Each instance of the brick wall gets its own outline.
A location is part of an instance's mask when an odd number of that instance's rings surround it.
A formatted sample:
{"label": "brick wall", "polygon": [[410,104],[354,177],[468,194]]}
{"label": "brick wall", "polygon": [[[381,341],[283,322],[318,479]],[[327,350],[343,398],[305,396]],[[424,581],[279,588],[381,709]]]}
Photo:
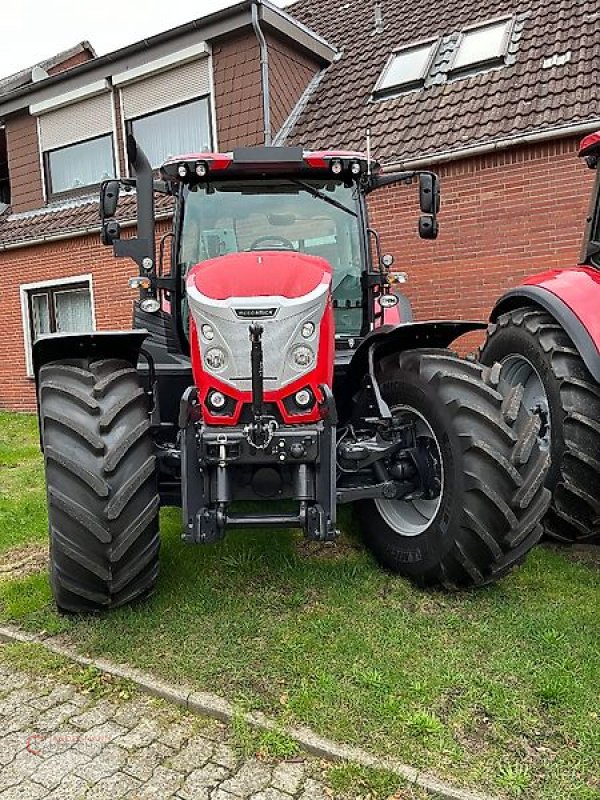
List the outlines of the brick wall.
{"label": "brick wall", "polygon": [[8,150],[10,183],[11,183],[11,206],[14,213],[38,208],[43,205],[43,192],[39,145],[37,131],[37,120],[26,112],[8,119],[5,126]]}
{"label": "brick wall", "polygon": [[[219,151],[227,151],[236,147],[262,145],[264,138],[264,128],[261,83],[260,50],[254,31],[250,28],[235,36],[215,42],[213,49],[213,74]],[[319,64],[315,59],[293,47],[276,36],[269,34],[267,40],[269,63],[269,79],[272,134],[276,135],[312,78],[319,71]]]}
{"label": "brick wall", "polygon": [[[0,408],[30,411],[35,409],[35,395],[34,380],[26,376],[25,346],[20,299],[20,285],[87,274],[91,274],[97,330],[131,329],[132,304],[138,295],[127,287],[127,279],[136,274],[137,268],[130,259],[114,259],[111,248],[100,246],[98,234],[16,250],[0,252],[1,293],[4,311],[0,317]],[[157,240],[170,227],[167,222],[157,224]],[[135,235],[135,229],[126,229],[124,236]]]}
{"label": "brick wall", "polygon": [[259,46],[255,35],[251,28],[236,36],[218,41],[213,44],[213,76],[215,97],[218,143],[219,150],[223,152],[242,146],[255,146],[263,143],[263,121]]}
{"label": "brick wall", "polygon": [[371,224],[381,233],[383,251],[395,254],[395,269],[408,271],[409,281],[403,289],[411,299],[416,319],[439,318],[485,319],[498,296],[528,275],[555,267],[573,266],[577,263],[593,175],[577,157],[578,140],[566,139],[442,165],[436,170],[441,178],[442,201],[439,238],[434,242],[419,239],[416,230],[419,211],[416,186],[387,187],[373,194],[371,201]]}

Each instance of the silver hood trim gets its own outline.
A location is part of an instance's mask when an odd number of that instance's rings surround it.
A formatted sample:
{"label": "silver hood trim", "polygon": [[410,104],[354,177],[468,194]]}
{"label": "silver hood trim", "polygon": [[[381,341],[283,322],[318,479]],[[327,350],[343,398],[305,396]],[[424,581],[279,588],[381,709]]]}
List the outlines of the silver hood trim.
{"label": "silver hood trim", "polygon": [[[324,280],[311,292],[296,299],[280,296],[236,297],[219,300],[203,295],[189,280],[186,288],[190,308],[198,333],[198,340],[204,369],[210,374],[240,391],[251,392],[251,375],[249,326],[255,320],[263,326],[264,380],[265,391],[278,390],[314,369],[318,353],[321,321],[326,308],[329,296],[331,277],[324,273]],[[205,362],[205,355],[212,347],[218,347],[225,352],[227,359],[225,367],[217,372],[209,369]],[[305,368],[299,368],[292,362],[292,351],[299,345],[309,346],[313,353],[313,361]],[[271,309],[271,315],[254,319],[239,317],[235,311],[239,309]],[[301,329],[306,322],[312,322],[316,329],[309,339],[302,338]],[[202,335],[200,327],[207,323],[214,329],[214,338],[208,342]]]}

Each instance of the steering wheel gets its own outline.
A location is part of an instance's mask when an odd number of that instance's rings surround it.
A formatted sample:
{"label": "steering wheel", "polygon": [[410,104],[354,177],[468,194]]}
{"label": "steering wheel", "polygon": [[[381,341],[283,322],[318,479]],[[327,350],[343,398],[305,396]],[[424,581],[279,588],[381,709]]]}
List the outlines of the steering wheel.
{"label": "steering wheel", "polygon": [[248,249],[251,250],[262,249],[258,246],[265,242],[278,243],[283,247],[267,248],[265,249],[283,249],[296,251],[296,249],[291,241],[284,237],[275,235],[263,235],[254,240],[250,245]]}

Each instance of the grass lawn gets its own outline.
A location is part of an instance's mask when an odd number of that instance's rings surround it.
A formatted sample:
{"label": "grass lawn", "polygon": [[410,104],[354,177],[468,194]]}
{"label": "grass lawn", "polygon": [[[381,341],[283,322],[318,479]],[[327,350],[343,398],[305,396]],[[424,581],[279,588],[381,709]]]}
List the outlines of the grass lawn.
{"label": "grass lawn", "polygon": [[[0,620],[15,622],[27,629],[66,633],[83,652],[128,662],[160,675],[220,693],[246,707],[263,710],[287,722],[301,722],[326,735],[395,757],[456,782],[505,796],[549,800],[598,800],[600,793],[600,571],[596,565],[575,562],[560,551],[538,547],[521,570],[492,588],[458,595],[422,591],[379,570],[360,544],[350,514],[342,515],[343,540],[335,546],[307,546],[294,532],[233,532],[219,546],[191,548],[180,543],[179,511],[165,508],[161,516],[163,540],[161,577],[156,595],[143,604],[94,619],[62,618],[54,612],[45,572],[0,579]],[[4,414],[0,415],[0,564],[17,548],[46,541],[46,525],[41,460],[37,450],[37,427],[33,417]]]}

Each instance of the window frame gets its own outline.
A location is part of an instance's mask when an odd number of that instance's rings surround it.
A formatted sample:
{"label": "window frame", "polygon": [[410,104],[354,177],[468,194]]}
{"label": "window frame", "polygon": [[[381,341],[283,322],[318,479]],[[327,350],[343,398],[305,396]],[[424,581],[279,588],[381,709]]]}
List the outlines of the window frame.
{"label": "window frame", "polygon": [[5,141],[1,150],[0,148],[0,153],[4,152],[6,156],[5,161],[0,154],[0,186],[4,186],[8,189],[7,193],[8,201],[3,201],[0,195],[0,214],[10,205],[11,194],[10,173],[8,159],[8,153],[6,139],[6,130],[4,125],[0,125],[0,137]]}
{"label": "window frame", "polygon": [[[373,90],[373,96],[377,99],[390,95],[398,94],[422,88],[429,73],[439,50],[441,39],[439,36],[420,40],[403,45],[395,48],[389,56],[383,69],[380,74]],[[406,51],[423,49],[428,46],[430,50],[429,56],[420,75],[416,78],[388,86],[383,86],[386,75],[397,56]]]}
{"label": "window frame", "polygon": [[56,192],[53,190],[50,160],[50,156],[54,153],[62,151],[78,145],[86,144],[103,139],[110,138],[112,158],[113,174],[112,178],[117,178],[118,172],[118,165],[116,156],[115,139],[114,131],[110,131],[99,135],[47,150],[42,153],[44,173],[44,183],[48,199],[57,199],[91,193],[95,190],[99,190],[102,180],[95,183]]}
{"label": "window frame", "polygon": [[[206,100],[208,113],[207,115],[209,139],[209,153],[215,146],[215,137],[213,121],[212,102],[212,98],[210,92],[185,101],[172,104],[136,117],[124,119],[125,143],[128,135],[133,135],[133,123],[150,118],[165,112],[170,111],[196,103],[202,100]],[[157,172],[161,165],[152,168]]]}
{"label": "window frame", "polygon": [[[514,14],[495,18],[482,22],[474,23],[462,29],[456,42],[448,68],[448,74],[451,78],[475,72],[485,71],[486,69],[503,66],[506,62],[506,57],[514,28],[515,20]],[[455,66],[465,36],[476,31],[501,25],[506,25],[501,44],[501,54],[490,56],[463,65]]]}
{"label": "window frame", "polygon": [[54,315],[54,307],[53,296],[55,292],[67,291],[75,289],[88,289],[90,301],[92,324],[91,332],[96,331],[95,301],[92,274],[87,274],[55,279],[19,285],[25,357],[26,375],[30,378],[34,378],[32,352],[32,346],[34,341],[33,330],[33,317],[30,299],[34,294],[45,294],[49,299],[49,312],[51,320]]}

